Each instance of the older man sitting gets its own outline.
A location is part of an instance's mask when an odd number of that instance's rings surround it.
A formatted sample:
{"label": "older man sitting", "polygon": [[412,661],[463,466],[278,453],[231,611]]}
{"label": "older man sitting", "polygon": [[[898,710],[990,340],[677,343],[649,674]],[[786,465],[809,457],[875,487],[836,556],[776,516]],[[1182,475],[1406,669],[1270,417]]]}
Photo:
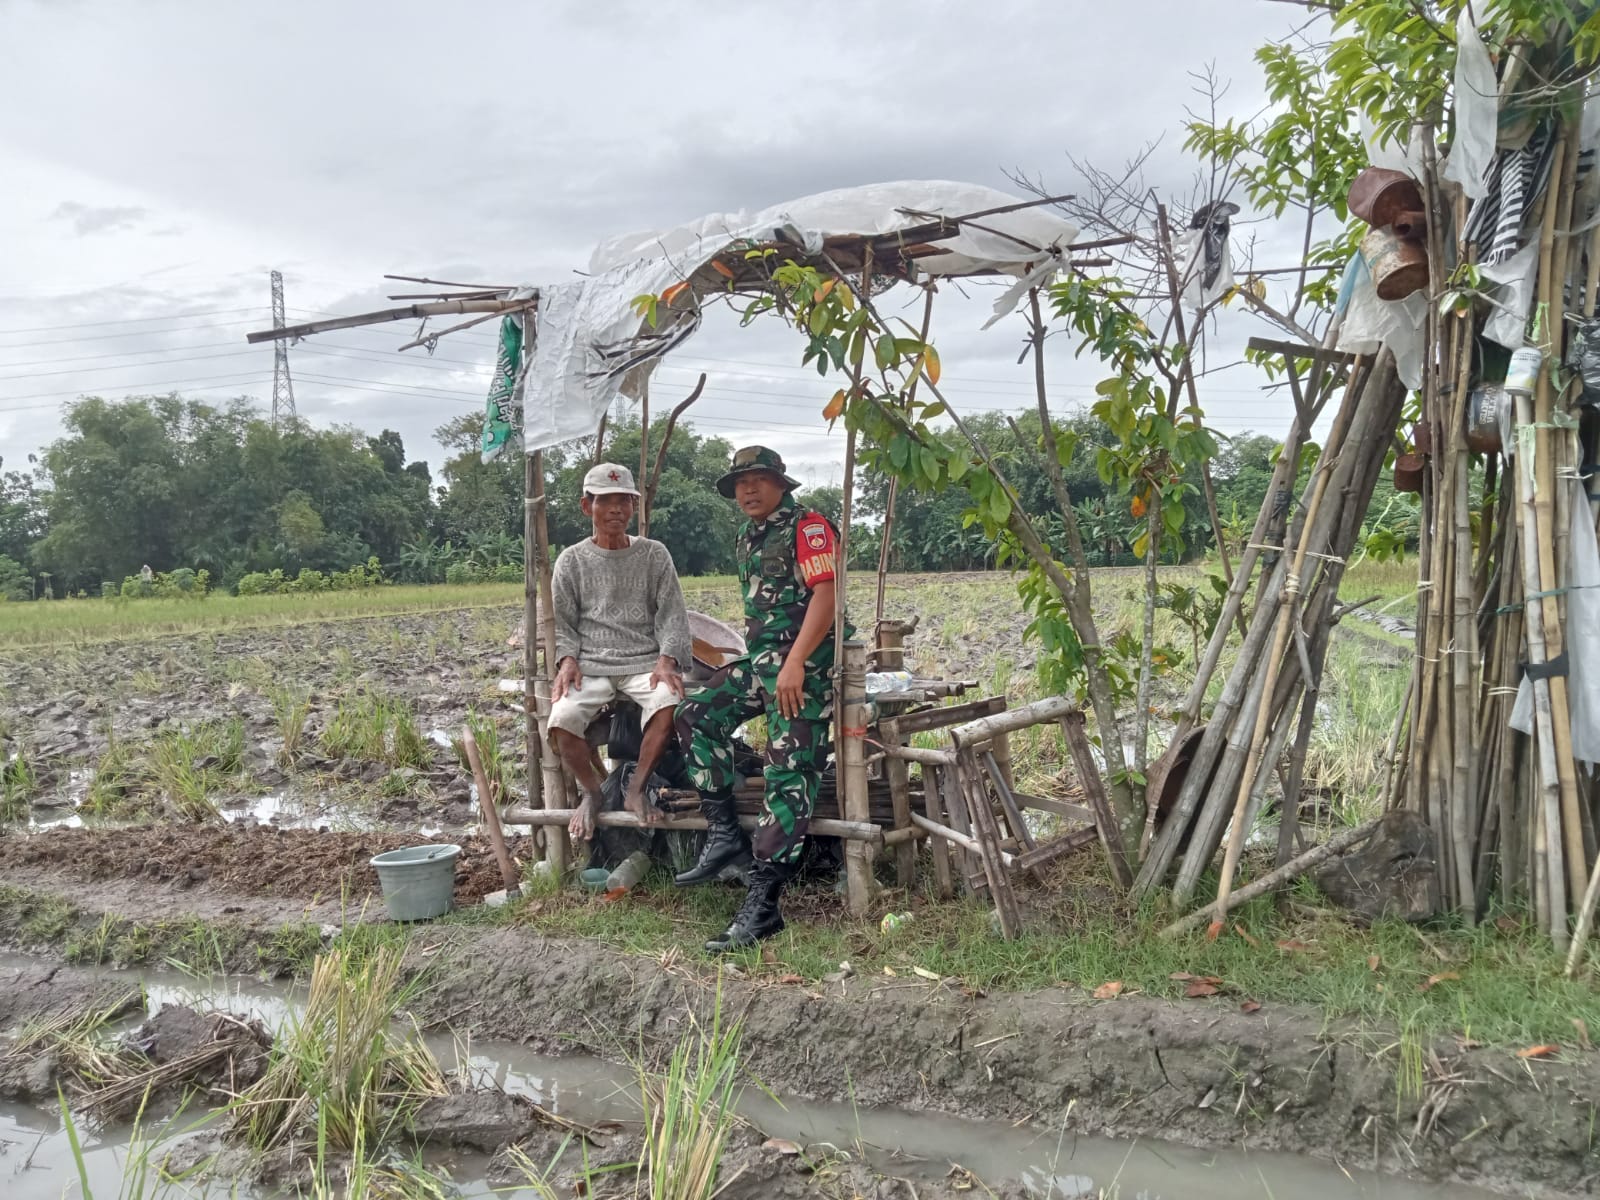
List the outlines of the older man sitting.
{"label": "older man sitting", "polygon": [[[602,783],[584,733],[600,710],[620,694],[640,706],[643,735],[640,758],[655,763],[673,735],[673,709],[684,693],[681,673],[691,665],[691,635],[682,593],[670,553],[660,542],[627,534],[640,497],[628,468],[603,462],[586,473],[581,508],[592,521],[592,536],[564,550],[555,563],[552,588],[558,665],[553,685],[549,728],[557,749],[582,791],[582,801],[568,826],[574,838],[589,840],[600,808]],[[626,808],[648,819],[642,788],[629,790]]]}

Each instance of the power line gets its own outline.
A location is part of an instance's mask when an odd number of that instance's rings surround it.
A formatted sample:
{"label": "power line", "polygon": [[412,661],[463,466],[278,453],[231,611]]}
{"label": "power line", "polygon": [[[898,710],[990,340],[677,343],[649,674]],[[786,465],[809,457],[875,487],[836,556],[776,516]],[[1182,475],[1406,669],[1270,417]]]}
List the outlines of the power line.
{"label": "power line", "polygon": [[60,325],[12,329],[3,331],[8,334],[15,333],[49,332],[81,328],[91,328],[127,324],[186,319],[191,316],[210,316],[259,311],[253,307],[213,310],[201,310],[193,313],[91,322],[84,322]]}

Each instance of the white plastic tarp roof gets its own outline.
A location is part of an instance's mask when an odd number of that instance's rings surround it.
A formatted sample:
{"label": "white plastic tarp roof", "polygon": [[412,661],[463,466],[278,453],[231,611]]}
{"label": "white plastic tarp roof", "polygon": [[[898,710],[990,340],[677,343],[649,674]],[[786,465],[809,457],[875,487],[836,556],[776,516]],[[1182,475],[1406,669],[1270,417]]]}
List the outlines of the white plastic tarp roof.
{"label": "white plastic tarp roof", "polygon": [[[619,391],[635,397],[662,355],[688,339],[698,326],[698,310],[678,316],[673,324],[651,331],[634,313],[631,302],[640,295],[662,293],[741,241],[771,242],[779,230],[812,253],[820,252],[824,238],[842,235],[877,236],[927,223],[927,218],[900,211],[955,217],[1024,202],[1018,198],[982,185],[944,181],[900,181],[824,192],[758,211],[712,214],[675,228],[625,234],[602,242],[591,257],[589,275],[577,281],[539,288],[535,347],[524,383],[524,447],[530,451],[592,434]],[[990,270],[1019,279],[998,301],[991,322],[1011,311],[1030,286],[1047,280],[1061,268],[1077,230],[1073,224],[1039,207],[983,217],[984,230],[964,225],[959,235],[939,242],[944,253],[917,260],[918,270],[929,275],[965,275]]]}

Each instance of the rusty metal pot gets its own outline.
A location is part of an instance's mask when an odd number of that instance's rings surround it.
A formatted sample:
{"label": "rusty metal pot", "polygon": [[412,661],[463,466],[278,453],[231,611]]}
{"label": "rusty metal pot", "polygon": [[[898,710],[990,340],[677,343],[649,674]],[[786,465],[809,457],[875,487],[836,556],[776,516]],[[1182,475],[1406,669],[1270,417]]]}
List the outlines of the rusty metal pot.
{"label": "rusty metal pot", "polygon": [[1407,240],[1420,241],[1426,237],[1426,215],[1419,211],[1408,211],[1399,215],[1389,226],[1397,236]]}
{"label": "rusty metal pot", "polygon": [[1426,457],[1433,452],[1433,444],[1432,425],[1425,421],[1414,426],[1412,441],[1415,452],[1419,455]]}
{"label": "rusty metal pot", "polygon": [[1391,227],[1402,214],[1419,213],[1425,208],[1418,183],[1403,171],[1369,166],[1356,177],[1348,195],[1349,210],[1375,228]]}
{"label": "rusty metal pot", "polygon": [[1501,414],[1510,400],[1501,384],[1483,384],[1470,393],[1465,441],[1470,451],[1486,454],[1498,453],[1502,449]]}
{"label": "rusty metal pot", "polygon": [[1390,229],[1374,227],[1361,242],[1361,252],[1370,272],[1378,298],[1388,301],[1400,300],[1427,286],[1429,273],[1426,252],[1421,242],[1401,238]]}
{"label": "rusty metal pot", "polygon": [[1393,469],[1393,486],[1397,492],[1417,494],[1421,492],[1426,469],[1426,460],[1422,455],[1411,453],[1397,456]]}

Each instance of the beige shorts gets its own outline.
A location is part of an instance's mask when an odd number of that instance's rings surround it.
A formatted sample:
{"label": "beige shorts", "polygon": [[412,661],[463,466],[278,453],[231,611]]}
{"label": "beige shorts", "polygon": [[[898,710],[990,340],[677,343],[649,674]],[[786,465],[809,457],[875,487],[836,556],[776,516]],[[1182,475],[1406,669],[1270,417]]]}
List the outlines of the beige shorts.
{"label": "beige shorts", "polygon": [[671,688],[663,683],[652,686],[650,672],[626,676],[584,676],[579,688],[571,689],[552,705],[549,720],[551,729],[560,729],[581,737],[602,708],[619,695],[626,697],[638,705],[641,711],[641,726],[648,724],[652,717],[663,710],[671,710],[679,699]]}

